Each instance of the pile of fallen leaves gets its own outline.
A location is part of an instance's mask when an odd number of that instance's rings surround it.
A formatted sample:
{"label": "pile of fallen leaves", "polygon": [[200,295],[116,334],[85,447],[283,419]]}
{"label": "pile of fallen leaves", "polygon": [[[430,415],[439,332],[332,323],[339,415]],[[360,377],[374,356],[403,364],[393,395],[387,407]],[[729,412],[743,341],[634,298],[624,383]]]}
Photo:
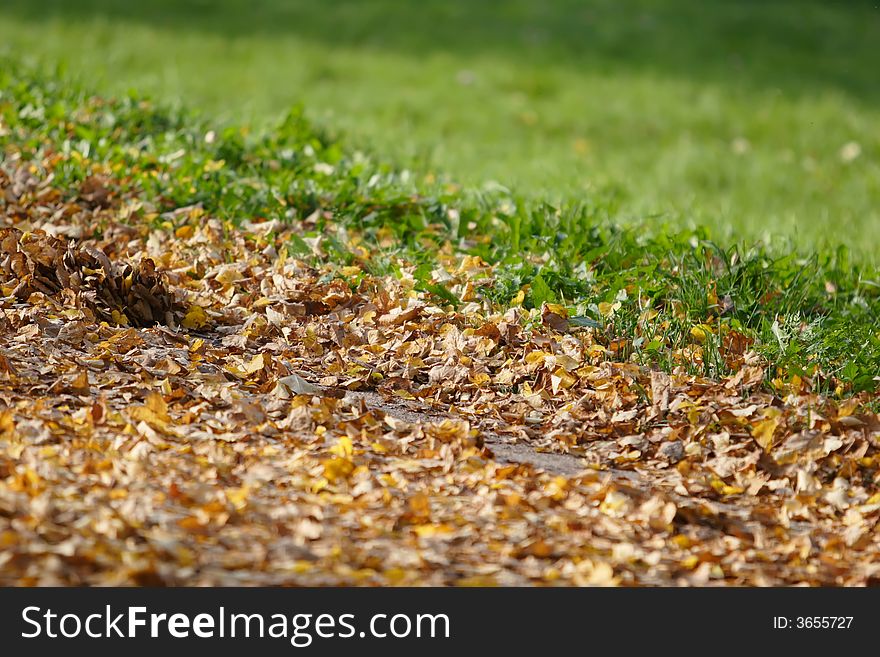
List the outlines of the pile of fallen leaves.
{"label": "pile of fallen leaves", "polygon": [[0,228],[0,284],[5,288],[12,288],[11,295],[20,300],[26,300],[36,293],[46,294],[62,304],[89,308],[98,320],[143,327],[161,323],[175,326],[174,300],[156,269],[152,258],[143,258],[135,265],[115,266],[103,251],[91,245],[78,245],[72,241],[67,243],[44,233],[23,233],[14,227]]}
{"label": "pile of fallen leaves", "polygon": [[402,277],[373,278],[358,267],[318,267],[286,255],[294,226],[271,221],[227,225],[196,207],[169,214],[174,230],[136,219],[109,181],[69,195],[9,158],[2,166],[2,306],[0,316],[0,581],[4,584],[502,584],[876,584],[880,564],[876,524],[880,516],[880,420],[859,397],[836,403],[792,384],[783,397],[764,392],[762,361],[745,351],[738,374],[720,382],[611,362],[591,331],[570,323],[563,308],[499,310],[480,295],[478,286],[491,279],[491,267],[474,257],[446,258],[443,279],[467,292],[457,310],[417,289],[409,267],[401,262]]}

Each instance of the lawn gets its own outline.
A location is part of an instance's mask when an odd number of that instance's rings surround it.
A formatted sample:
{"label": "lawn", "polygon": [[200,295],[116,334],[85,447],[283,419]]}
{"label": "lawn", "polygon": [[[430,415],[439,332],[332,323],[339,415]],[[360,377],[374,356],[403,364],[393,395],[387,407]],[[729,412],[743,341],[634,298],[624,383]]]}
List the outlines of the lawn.
{"label": "lawn", "polygon": [[346,133],[346,141],[422,175],[446,176],[471,188],[493,181],[536,199],[590,202],[619,222],[654,226],[706,226],[721,243],[780,235],[804,251],[848,245],[862,261],[876,262],[873,232],[880,221],[880,87],[877,82],[880,12],[871,1],[831,3],[808,0],[767,2],[629,1],[476,3],[463,0],[413,2],[336,0],[321,2],[258,0],[159,0],[154,2],[6,0],[0,8],[0,41],[6,51],[52,64],[61,62],[90,88],[121,94],[131,88],[202,110],[221,122],[248,123],[261,130],[299,102],[321,127]]}

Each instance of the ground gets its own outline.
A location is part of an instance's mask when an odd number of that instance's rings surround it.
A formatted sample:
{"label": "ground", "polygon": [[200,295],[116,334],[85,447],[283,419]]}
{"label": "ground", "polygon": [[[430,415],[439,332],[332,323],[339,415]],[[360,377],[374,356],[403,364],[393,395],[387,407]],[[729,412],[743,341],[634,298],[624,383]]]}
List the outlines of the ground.
{"label": "ground", "polygon": [[[590,330],[572,324],[563,307],[544,303],[539,322],[524,327],[522,308],[497,313],[477,296],[456,310],[443,306],[406,276],[375,278],[349,266],[357,285],[284,254],[292,228],[273,219],[231,226],[197,208],[179,209],[176,231],[119,221],[118,192],[93,177],[72,198],[12,158],[0,176],[8,217],[27,218],[28,233],[8,225],[0,235],[5,282],[0,368],[3,404],[0,467],[0,580],[4,584],[412,584],[485,585],[866,584],[876,582],[880,499],[876,473],[880,419],[856,398],[836,402],[794,386],[783,397],[763,390],[764,371],[746,341],[729,345],[729,356],[740,359],[737,374],[718,381],[611,361]],[[449,258],[444,268],[452,289],[481,280],[493,268],[476,257]]]}

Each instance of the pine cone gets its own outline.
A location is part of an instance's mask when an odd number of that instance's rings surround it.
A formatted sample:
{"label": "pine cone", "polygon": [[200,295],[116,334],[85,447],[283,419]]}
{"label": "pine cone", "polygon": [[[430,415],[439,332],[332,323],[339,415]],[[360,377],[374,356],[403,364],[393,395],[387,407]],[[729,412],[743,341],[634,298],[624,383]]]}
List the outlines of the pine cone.
{"label": "pine cone", "polygon": [[75,298],[78,306],[87,306],[99,319],[115,324],[127,324],[139,327],[151,326],[158,323],[174,325],[179,309],[162,274],[155,269],[155,263],[147,257],[134,265],[128,263],[114,265],[103,251],[90,245],[79,245],[73,241],[66,243],[42,232],[24,233],[14,228],[2,228],[0,232],[0,273],[5,285],[15,284],[13,295],[22,300],[28,299],[33,292],[40,292],[56,299]]}

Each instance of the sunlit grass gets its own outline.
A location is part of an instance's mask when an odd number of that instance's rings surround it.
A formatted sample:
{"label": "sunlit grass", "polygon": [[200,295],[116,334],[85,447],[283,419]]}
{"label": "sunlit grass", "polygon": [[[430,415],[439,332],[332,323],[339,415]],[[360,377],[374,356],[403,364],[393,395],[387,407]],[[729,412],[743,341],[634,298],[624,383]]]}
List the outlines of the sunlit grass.
{"label": "sunlit grass", "polygon": [[845,243],[863,260],[876,261],[874,230],[880,223],[880,89],[876,83],[880,14],[871,2],[628,2],[480,3],[460,1],[426,2],[312,2],[163,0],[158,2],[6,0],[0,8],[0,42],[15,53],[52,63],[62,62],[90,87],[120,94],[132,88],[205,111],[223,121],[269,125],[299,101],[319,124],[347,133],[346,140],[400,166],[447,176],[471,188],[494,180],[522,195],[538,199],[597,202],[612,210],[617,221],[639,225],[706,226],[718,241],[782,236],[800,247],[825,249]]}

